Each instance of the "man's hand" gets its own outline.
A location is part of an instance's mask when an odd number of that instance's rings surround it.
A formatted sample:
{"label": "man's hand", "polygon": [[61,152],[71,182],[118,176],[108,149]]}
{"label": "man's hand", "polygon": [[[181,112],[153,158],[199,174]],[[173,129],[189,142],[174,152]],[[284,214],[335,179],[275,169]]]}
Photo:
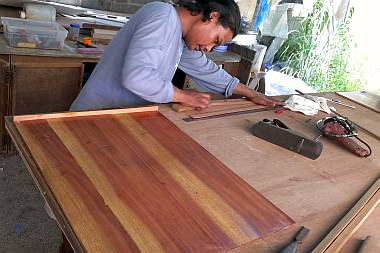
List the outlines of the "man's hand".
{"label": "man's hand", "polygon": [[174,93],[173,97],[172,102],[177,102],[182,104],[183,105],[193,107],[197,109],[203,109],[208,107],[210,103],[211,97],[209,94],[196,91],[192,90],[181,90],[175,87],[174,88]]}
{"label": "man's hand", "polygon": [[266,96],[247,87],[246,85],[239,83],[236,87],[234,91],[234,94],[240,95],[244,96],[251,101],[257,104],[274,107],[278,105],[284,105],[284,103],[271,98]]}

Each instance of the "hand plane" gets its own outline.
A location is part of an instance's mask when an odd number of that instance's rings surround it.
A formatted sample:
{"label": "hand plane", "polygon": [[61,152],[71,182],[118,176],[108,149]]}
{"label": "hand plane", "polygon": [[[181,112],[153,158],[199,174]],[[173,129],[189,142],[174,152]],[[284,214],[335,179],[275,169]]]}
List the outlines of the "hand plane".
{"label": "hand plane", "polygon": [[253,125],[252,130],[253,134],[258,137],[265,140],[282,147],[297,153],[312,159],[315,159],[319,157],[322,151],[323,146],[320,142],[313,140],[307,138],[301,134],[287,127],[284,123],[277,119],[269,120],[270,119],[265,119]]}

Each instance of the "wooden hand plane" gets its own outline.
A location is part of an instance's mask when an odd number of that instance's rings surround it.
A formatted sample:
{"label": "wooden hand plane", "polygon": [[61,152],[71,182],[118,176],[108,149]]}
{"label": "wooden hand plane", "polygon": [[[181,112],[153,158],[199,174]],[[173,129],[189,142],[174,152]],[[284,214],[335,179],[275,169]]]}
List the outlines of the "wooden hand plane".
{"label": "wooden hand plane", "polygon": [[322,143],[308,138],[297,132],[288,128],[284,123],[277,119],[269,120],[270,119],[265,119],[253,125],[252,130],[253,134],[258,137],[265,140],[282,147],[297,153],[312,159],[317,159],[320,155],[322,151],[323,147]]}

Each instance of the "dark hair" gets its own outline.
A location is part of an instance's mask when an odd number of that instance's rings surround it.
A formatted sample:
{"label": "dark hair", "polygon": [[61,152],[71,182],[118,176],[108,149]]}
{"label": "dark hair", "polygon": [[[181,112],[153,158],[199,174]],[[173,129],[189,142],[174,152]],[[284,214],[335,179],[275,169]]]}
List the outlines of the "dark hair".
{"label": "dark hair", "polygon": [[190,11],[193,16],[197,15],[200,13],[204,14],[202,20],[204,21],[208,20],[211,12],[216,11],[220,13],[220,16],[218,20],[221,25],[225,28],[229,28],[233,33],[234,38],[239,32],[240,26],[240,18],[241,20],[240,11],[238,6],[234,0],[180,0],[176,2],[178,6],[182,6]]}

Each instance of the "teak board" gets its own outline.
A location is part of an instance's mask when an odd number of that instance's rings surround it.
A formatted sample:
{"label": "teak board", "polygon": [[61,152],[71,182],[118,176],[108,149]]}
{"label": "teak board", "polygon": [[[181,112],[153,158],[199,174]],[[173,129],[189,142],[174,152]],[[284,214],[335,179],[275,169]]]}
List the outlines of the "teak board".
{"label": "teak board", "polygon": [[264,235],[286,228],[295,222],[286,215],[192,139],[156,110],[143,112],[110,113],[68,117],[63,113],[40,119],[15,116],[13,121],[7,120],[7,128],[22,153],[32,159],[37,168],[36,174],[41,175],[56,203],[64,217],[56,217],[65,220],[75,235],[71,242],[75,250],[89,252],[227,252]]}

